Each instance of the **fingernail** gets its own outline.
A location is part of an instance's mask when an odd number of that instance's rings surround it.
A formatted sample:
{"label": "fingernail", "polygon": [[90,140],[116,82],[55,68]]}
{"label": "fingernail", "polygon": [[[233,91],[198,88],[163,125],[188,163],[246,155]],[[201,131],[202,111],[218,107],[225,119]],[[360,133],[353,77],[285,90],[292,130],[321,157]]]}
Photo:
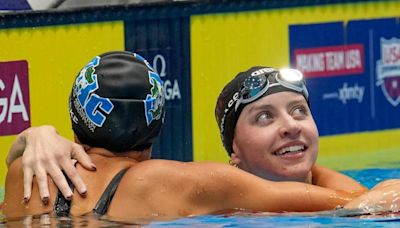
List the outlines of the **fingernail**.
{"label": "fingernail", "polygon": [[23,199],[23,201],[25,204],[28,203],[29,199],[26,195]]}
{"label": "fingernail", "polygon": [[96,167],[92,162],[91,166],[94,171],[98,170],[97,169]]}
{"label": "fingernail", "polygon": [[43,204],[46,205],[47,205],[49,201],[49,197],[43,197],[42,200]]}
{"label": "fingernail", "polygon": [[72,195],[68,196],[66,198],[69,202],[72,198]]}
{"label": "fingernail", "polygon": [[86,197],[87,191],[86,190],[82,192],[81,195],[84,197]]}

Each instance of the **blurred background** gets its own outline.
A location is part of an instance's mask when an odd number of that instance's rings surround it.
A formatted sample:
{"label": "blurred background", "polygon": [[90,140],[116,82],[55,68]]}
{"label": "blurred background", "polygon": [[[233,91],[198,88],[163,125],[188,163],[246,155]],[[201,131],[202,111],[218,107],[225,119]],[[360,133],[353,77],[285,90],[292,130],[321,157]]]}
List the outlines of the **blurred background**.
{"label": "blurred background", "polygon": [[216,99],[225,84],[238,73],[256,65],[279,67],[296,67],[304,73],[309,87],[312,111],[321,135],[319,163],[338,170],[355,170],[369,168],[387,168],[400,167],[400,29],[399,25],[400,1],[325,0],[246,0],[182,1],[140,0],[113,1],[77,0],[0,0],[0,162],[0,187],[4,186],[4,180],[7,169],[4,161],[10,146],[16,135],[28,127],[46,124],[54,125],[62,135],[72,139],[67,103],[72,81],[82,66],[98,54],[112,50],[127,50],[139,53],[153,65],[164,81],[167,109],[166,122],[160,140],[156,145],[153,157],[189,161],[202,161],[206,160],[228,162],[228,157],[222,146],[214,114]]}
{"label": "blurred background", "polygon": [[91,7],[104,6],[122,5],[137,4],[145,3],[166,2],[176,2],[181,0],[2,0],[0,7],[1,10],[7,11],[34,10],[32,11],[43,10],[61,9]]}

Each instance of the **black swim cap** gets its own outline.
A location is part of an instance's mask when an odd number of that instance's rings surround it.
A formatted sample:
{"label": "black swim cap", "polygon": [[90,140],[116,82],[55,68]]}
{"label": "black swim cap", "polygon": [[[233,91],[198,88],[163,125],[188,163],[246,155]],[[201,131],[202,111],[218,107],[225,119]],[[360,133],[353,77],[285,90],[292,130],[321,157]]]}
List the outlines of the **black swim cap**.
{"label": "black swim cap", "polygon": [[163,83],[158,75],[144,58],[137,54],[124,51],[117,51],[107,53],[97,56],[80,71],[75,80],[69,99],[69,109],[73,130],[82,143],[92,146],[105,148],[114,152],[121,152],[129,150],[142,150],[149,147],[159,135],[165,116],[164,102]]}
{"label": "black swim cap", "polygon": [[[269,67],[257,66],[251,68],[245,72],[241,72],[231,81],[224,87],[217,100],[215,111],[216,120],[219,128],[222,142],[229,156],[234,152],[232,146],[234,135],[236,125],[241,112],[246,105],[256,101],[262,97],[272,94],[285,91],[290,91],[299,93],[303,95],[309,106],[309,101],[308,92],[305,86],[302,73],[294,69],[279,70]],[[281,77],[284,71],[288,71],[298,77],[299,80],[291,81]]]}

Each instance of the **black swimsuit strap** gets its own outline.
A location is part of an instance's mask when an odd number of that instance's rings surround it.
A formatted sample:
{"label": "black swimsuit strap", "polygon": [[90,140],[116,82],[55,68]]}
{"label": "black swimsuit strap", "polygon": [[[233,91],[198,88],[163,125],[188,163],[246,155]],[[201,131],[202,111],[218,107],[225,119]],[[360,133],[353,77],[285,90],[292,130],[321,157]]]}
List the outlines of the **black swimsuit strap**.
{"label": "black swimsuit strap", "polygon": [[103,193],[93,210],[94,214],[99,215],[104,215],[106,213],[115,193],[122,178],[128,169],[129,168],[127,168],[118,172],[118,173],[111,181]]}
{"label": "black swimsuit strap", "polygon": [[[69,215],[71,206],[71,200],[68,200],[65,198],[60,190],[58,190],[57,195],[55,200],[54,209],[55,214],[59,217],[64,217]],[[63,173],[66,179],[68,184],[72,191],[73,193],[74,189],[74,186],[72,182],[64,172],[63,170]]]}

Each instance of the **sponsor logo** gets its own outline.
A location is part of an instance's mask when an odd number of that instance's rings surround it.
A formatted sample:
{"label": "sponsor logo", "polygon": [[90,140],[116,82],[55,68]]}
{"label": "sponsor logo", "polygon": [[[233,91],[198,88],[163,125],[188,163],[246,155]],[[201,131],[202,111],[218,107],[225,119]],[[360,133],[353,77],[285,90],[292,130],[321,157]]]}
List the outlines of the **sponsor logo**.
{"label": "sponsor logo", "polygon": [[251,76],[258,76],[258,75],[270,73],[274,71],[274,69],[272,68],[264,68],[257,70],[251,73]]}
{"label": "sponsor logo", "polygon": [[380,41],[381,45],[381,59],[378,60],[376,64],[377,81],[376,85],[381,87],[382,91],[386,98],[393,106],[397,106],[400,102],[400,39],[394,38],[387,40],[382,37]]}
{"label": "sponsor logo", "polygon": [[220,130],[222,139],[223,139],[222,133],[223,134],[225,129],[224,128],[224,127],[226,116],[228,112],[231,108],[236,102],[239,98],[239,92],[237,92],[233,94],[232,98],[228,101],[228,105],[227,106],[224,110],[224,114],[221,120],[220,126]]}
{"label": "sponsor logo", "polygon": [[295,65],[297,69],[303,73],[305,77],[337,76],[345,75],[358,74],[364,73],[364,49],[362,44],[352,44],[354,45],[333,46],[316,48],[302,49],[295,49],[294,54]]}
{"label": "sponsor logo", "polygon": [[[94,93],[98,88],[97,74],[95,72],[95,67],[99,65],[100,57],[96,56],[98,57],[95,58],[81,70],[77,78],[76,78],[73,90],[73,96],[76,97],[73,102],[73,104],[86,126],[93,132],[98,127],[102,127],[106,119],[106,115],[110,114],[114,107],[110,99],[101,97]],[[75,122],[77,116],[71,115],[72,120]],[[71,109],[69,113],[73,113]]]}
{"label": "sponsor logo", "polygon": [[24,60],[22,61],[0,62],[0,136],[17,134],[30,126],[30,108],[29,91],[28,68],[28,62]]}
{"label": "sponsor logo", "polygon": [[160,54],[157,54],[153,59],[153,63],[154,71],[158,73],[158,74],[164,81],[163,85],[164,89],[165,100],[169,101],[172,100],[180,100],[182,96],[181,95],[179,83],[180,82],[176,79],[172,80],[164,78],[167,76],[167,62],[164,56]]}
{"label": "sponsor logo", "polygon": [[362,86],[358,86],[357,82],[356,84],[352,86],[348,86],[348,84],[344,83],[342,87],[337,90],[339,91],[336,92],[323,94],[323,99],[336,99],[340,100],[343,104],[345,104],[350,100],[355,100],[359,103],[362,103],[365,90],[365,87]]}
{"label": "sponsor logo", "polygon": [[152,86],[151,91],[150,89],[150,94],[147,94],[146,99],[145,101],[144,99],[145,107],[145,113],[147,125],[150,125],[153,120],[159,120],[162,116],[162,108],[164,105],[165,99],[164,101],[163,88],[163,83],[157,73],[150,71],[148,71],[149,81]]}

